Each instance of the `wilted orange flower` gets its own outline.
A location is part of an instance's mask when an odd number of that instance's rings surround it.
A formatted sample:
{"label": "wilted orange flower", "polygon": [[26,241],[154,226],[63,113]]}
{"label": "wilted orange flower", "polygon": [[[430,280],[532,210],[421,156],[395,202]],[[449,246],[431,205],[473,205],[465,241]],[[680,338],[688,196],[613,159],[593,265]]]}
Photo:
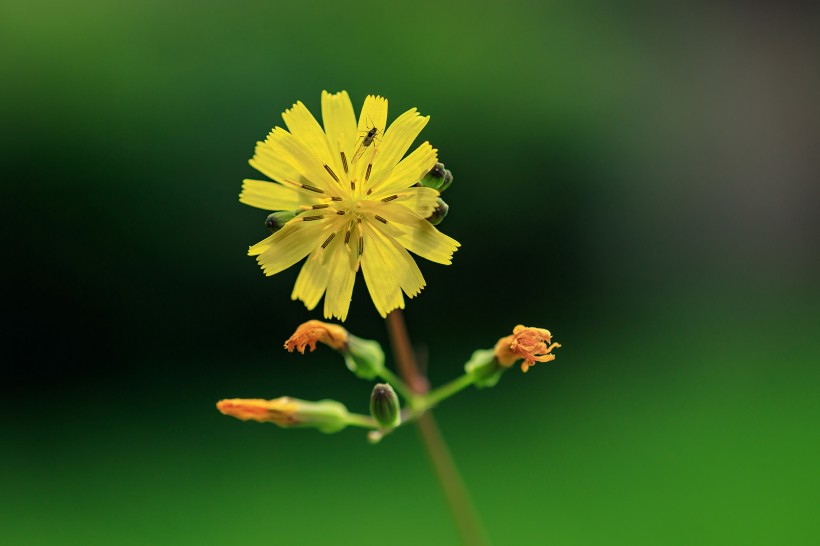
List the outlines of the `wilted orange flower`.
{"label": "wilted orange flower", "polygon": [[289,352],[293,352],[295,348],[299,353],[304,354],[306,347],[309,347],[311,352],[315,350],[317,341],[323,343],[336,350],[341,350],[346,347],[348,340],[348,332],[341,326],[327,323],[316,320],[309,320],[299,326],[292,336],[285,343],[285,347]]}
{"label": "wilted orange flower", "polygon": [[283,427],[293,426],[299,423],[296,414],[298,402],[288,397],[281,397],[273,400],[255,399],[236,399],[222,400],[217,403],[217,407],[221,413],[246,421],[251,420],[262,422],[272,422]]}
{"label": "wilted orange flower", "polygon": [[495,348],[495,354],[498,361],[502,366],[511,367],[517,360],[525,359],[521,366],[524,373],[537,362],[547,362],[555,359],[555,355],[550,354],[553,349],[561,346],[557,343],[551,343],[551,333],[545,329],[517,325],[513,330],[513,334],[500,339]]}
{"label": "wilted orange flower", "polygon": [[270,422],[284,428],[295,427],[311,427],[327,433],[336,432],[346,427],[350,422],[350,415],[345,405],[333,400],[323,400],[315,402],[288,397],[281,397],[273,400],[255,399],[235,399],[223,400],[217,403],[217,407],[221,413],[246,421],[251,420],[262,422]]}

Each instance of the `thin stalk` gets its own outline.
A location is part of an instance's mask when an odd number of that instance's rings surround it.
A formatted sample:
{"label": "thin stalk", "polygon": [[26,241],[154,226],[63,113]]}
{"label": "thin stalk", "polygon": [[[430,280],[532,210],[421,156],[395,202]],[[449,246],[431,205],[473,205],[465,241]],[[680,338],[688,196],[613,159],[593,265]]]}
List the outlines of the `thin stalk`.
{"label": "thin stalk", "polygon": [[438,404],[439,402],[452,396],[462,390],[474,384],[474,379],[472,375],[466,374],[434,389],[422,397],[422,409],[431,408]]}
{"label": "thin stalk", "polygon": [[[485,546],[489,544],[470,500],[469,496],[450,453],[431,413],[427,412],[418,417],[417,424],[422,440],[455,521],[462,543],[468,546]],[[429,389],[429,382],[421,373],[412,350],[404,319],[399,309],[388,314],[387,323],[393,352],[402,376],[413,391],[420,395],[426,394]]]}
{"label": "thin stalk", "polygon": [[379,427],[373,418],[369,416],[361,414],[353,413],[349,413],[347,417],[347,421],[349,425],[372,429],[378,429]]}
{"label": "thin stalk", "polygon": [[413,405],[418,397],[408,386],[405,382],[388,369],[384,368],[380,373],[380,377],[386,381],[402,395],[409,404]]}

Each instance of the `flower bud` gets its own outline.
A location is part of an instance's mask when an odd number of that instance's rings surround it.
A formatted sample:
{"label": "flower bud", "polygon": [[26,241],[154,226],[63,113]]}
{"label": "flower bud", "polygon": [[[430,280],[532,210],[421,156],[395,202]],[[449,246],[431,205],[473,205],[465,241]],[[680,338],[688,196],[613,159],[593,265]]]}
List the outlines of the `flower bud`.
{"label": "flower bud", "polygon": [[301,211],[280,211],[271,213],[265,220],[265,224],[272,233],[275,233],[281,229],[285,224],[296,216]]}
{"label": "flower bud", "polygon": [[221,413],[232,416],[241,420],[252,420],[260,422],[270,422],[284,428],[300,427],[305,428],[315,428],[326,433],[338,432],[347,426],[349,413],[344,405],[334,400],[324,400],[316,402],[306,401],[288,397],[281,397],[273,400],[255,399],[234,399],[222,400],[216,404]]}
{"label": "flower bud", "polygon": [[445,168],[444,164],[439,162],[426,174],[419,183],[420,185],[438,190],[440,192],[445,191],[450,185],[452,183],[453,177],[451,172]]}
{"label": "flower bud", "polygon": [[388,384],[376,384],[371,394],[370,405],[370,410],[371,414],[381,428],[386,429],[394,428],[399,425],[401,421],[399,400],[393,388]]}
{"label": "flower bud", "polygon": [[437,204],[431,215],[426,219],[433,225],[438,225],[448,215],[449,207],[445,201],[439,197],[437,200]]}

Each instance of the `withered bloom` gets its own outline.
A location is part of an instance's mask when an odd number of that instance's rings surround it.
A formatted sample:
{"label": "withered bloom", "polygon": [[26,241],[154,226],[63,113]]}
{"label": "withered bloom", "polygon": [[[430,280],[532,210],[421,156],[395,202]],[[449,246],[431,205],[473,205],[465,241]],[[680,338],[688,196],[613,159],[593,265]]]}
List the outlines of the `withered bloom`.
{"label": "withered bloom", "polygon": [[555,359],[555,355],[550,352],[561,345],[557,343],[551,343],[551,333],[545,329],[517,325],[513,330],[513,334],[500,339],[495,346],[495,357],[503,367],[510,367],[519,360],[524,359],[520,367],[524,373],[537,362],[548,362]]}
{"label": "withered bloom", "polygon": [[348,332],[341,326],[327,323],[316,320],[309,320],[299,326],[292,336],[285,343],[285,348],[290,352],[296,350],[303,355],[307,346],[311,352],[315,350],[317,342],[323,343],[336,350],[342,350],[346,349],[348,338]]}

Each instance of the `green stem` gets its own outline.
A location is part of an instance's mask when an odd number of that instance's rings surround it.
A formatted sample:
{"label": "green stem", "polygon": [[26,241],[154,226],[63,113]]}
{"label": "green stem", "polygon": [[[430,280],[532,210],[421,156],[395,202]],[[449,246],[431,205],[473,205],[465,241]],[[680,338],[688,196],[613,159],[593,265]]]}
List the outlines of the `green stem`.
{"label": "green stem", "polygon": [[474,377],[470,374],[465,374],[449,382],[434,389],[422,397],[421,402],[421,410],[432,408],[440,402],[450,397],[464,389],[474,384]]}
{"label": "green stem", "polygon": [[380,429],[373,418],[369,416],[361,414],[353,413],[349,413],[347,417],[347,421],[349,425],[372,429]]}
{"label": "green stem", "polygon": [[[488,542],[468,494],[450,453],[431,413],[427,412],[420,415],[417,422],[419,432],[455,521],[462,543],[468,546],[487,546]],[[388,315],[387,323],[394,354],[403,378],[415,394],[408,400],[425,400],[424,394],[429,390],[427,379],[421,373],[411,347],[405,323],[401,311],[397,309]]]}

